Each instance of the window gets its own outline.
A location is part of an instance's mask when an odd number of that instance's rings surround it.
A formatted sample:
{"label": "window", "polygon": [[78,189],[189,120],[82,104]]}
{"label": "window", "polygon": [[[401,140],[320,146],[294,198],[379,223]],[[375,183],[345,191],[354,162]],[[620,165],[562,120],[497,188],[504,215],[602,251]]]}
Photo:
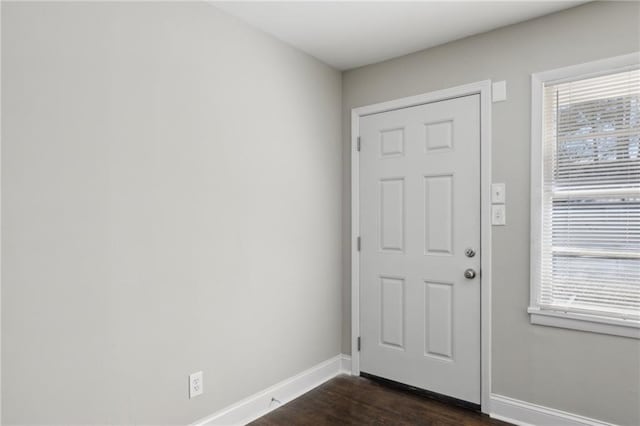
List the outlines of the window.
{"label": "window", "polygon": [[532,80],[533,110],[532,133],[532,281],[530,314],[532,323],[592,331],[640,338],[640,70],[638,64],[639,55],[635,54],[545,73],[534,74]]}

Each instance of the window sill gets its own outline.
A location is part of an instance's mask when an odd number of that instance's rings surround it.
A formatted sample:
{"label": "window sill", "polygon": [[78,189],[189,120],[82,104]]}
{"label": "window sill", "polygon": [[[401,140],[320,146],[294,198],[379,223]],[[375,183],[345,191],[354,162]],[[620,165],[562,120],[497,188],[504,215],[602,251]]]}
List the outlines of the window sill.
{"label": "window sill", "polygon": [[632,320],[616,319],[600,317],[589,315],[542,310],[536,307],[529,307],[528,311],[531,323],[533,324],[585,331],[640,339],[640,322]]}

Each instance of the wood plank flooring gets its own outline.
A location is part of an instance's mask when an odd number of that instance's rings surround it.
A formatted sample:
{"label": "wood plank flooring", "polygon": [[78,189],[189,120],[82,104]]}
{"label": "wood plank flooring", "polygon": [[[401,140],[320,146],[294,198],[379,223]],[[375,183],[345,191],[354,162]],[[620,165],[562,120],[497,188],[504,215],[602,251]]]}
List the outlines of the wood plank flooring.
{"label": "wood plank flooring", "polygon": [[450,405],[402,390],[389,387],[365,378],[342,375],[337,377],[253,422],[252,426],[303,425],[436,425],[441,426],[454,425],[458,426],[501,425],[509,424],[492,419],[485,415],[462,408]]}

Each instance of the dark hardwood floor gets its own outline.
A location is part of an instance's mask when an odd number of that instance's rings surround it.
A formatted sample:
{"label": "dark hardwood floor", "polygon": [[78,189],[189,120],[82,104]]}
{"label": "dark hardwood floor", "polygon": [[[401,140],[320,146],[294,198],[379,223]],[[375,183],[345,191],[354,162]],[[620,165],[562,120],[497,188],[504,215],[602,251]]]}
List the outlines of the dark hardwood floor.
{"label": "dark hardwood floor", "polygon": [[389,387],[368,379],[343,375],[335,378],[255,421],[250,425],[259,426],[288,425],[435,425],[441,426],[454,425],[474,426],[479,425],[508,425],[508,423],[495,420],[479,413],[447,404],[402,390]]}

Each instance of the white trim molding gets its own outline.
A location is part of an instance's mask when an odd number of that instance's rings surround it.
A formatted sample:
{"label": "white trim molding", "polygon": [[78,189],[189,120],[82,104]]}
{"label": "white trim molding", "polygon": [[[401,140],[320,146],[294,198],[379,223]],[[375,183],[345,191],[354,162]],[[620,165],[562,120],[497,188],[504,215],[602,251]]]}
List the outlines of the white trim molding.
{"label": "white trim molding", "polygon": [[522,426],[613,426],[613,424],[567,412],[527,402],[496,394],[491,394],[491,410],[490,417],[517,425]]}
{"label": "white trim molding", "polygon": [[593,315],[576,312],[571,313],[559,310],[543,309],[538,305],[543,243],[542,231],[543,227],[542,209],[543,173],[543,107],[543,92],[545,84],[558,83],[588,78],[610,73],[620,72],[638,67],[640,63],[640,51],[628,54],[537,73],[531,74],[531,185],[530,189],[531,203],[530,219],[531,223],[530,238],[530,302],[528,310],[532,324],[579,330],[635,338],[640,338],[640,322],[636,320]]}
{"label": "white trim molding", "polygon": [[490,413],[491,371],[491,284],[492,280],[491,267],[492,232],[491,219],[491,194],[492,172],[491,162],[492,128],[492,83],[490,79],[451,88],[352,109],[351,146],[351,225],[351,237],[352,313],[351,371],[353,375],[360,375],[360,361],[357,342],[360,331],[360,311],[359,307],[360,279],[359,275],[360,259],[357,243],[359,232],[360,201],[359,196],[359,159],[357,147],[359,132],[359,121],[362,116],[465,96],[479,94],[481,109],[480,131],[481,155],[481,297],[481,410],[485,413]]}
{"label": "white trim molding", "polygon": [[593,332],[603,334],[607,334],[640,339],[640,326],[638,321],[623,319],[612,318],[576,313],[551,311],[543,310],[531,306],[528,310],[530,317],[530,322],[534,324]]}
{"label": "white trim molding", "polygon": [[341,366],[340,373],[342,374],[351,375],[352,369],[352,360],[351,356],[342,353],[341,358]]}
{"label": "white trim molding", "polygon": [[257,419],[341,374],[349,374],[351,367],[351,357],[344,355],[338,355],[300,373],[218,411],[213,414],[193,423],[192,426],[235,425],[244,425]]}

